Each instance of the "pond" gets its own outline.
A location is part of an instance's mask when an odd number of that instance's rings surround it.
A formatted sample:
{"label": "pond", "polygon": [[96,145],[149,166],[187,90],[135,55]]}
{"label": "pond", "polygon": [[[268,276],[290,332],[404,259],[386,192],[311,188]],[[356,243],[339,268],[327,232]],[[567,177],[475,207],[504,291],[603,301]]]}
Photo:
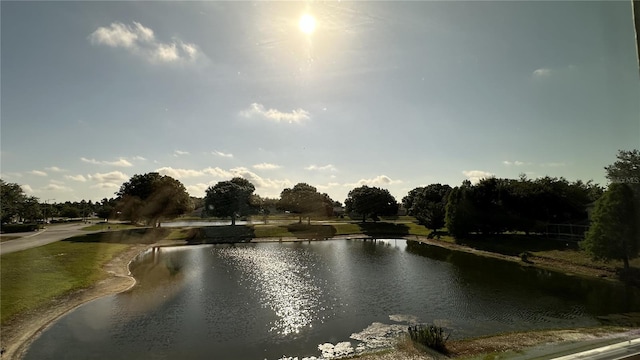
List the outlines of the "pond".
{"label": "pond", "polygon": [[283,357],[331,357],[365,349],[388,346],[396,334],[415,322],[433,322],[447,328],[455,339],[510,331],[589,326],[599,324],[596,316],[640,310],[639,291],[613,282],[573,277],[507,262],[444,249],[410,241],[392,240],[341,240],[295,243],[259,243],[155,248],[140,255],[131,268],[139,284],[127,292],[102,298],[82,306],[57,321],[36,340],[26,354],[26,359],[79,359],[83,358],[114,359],[148,358],[161,359],[279,359]]}

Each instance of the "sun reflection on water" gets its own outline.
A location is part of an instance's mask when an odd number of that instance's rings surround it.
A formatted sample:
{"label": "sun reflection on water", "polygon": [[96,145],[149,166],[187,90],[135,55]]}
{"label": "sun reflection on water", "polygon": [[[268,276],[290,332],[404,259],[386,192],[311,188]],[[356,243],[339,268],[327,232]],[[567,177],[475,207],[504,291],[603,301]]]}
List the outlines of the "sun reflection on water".
{"label": "sun reflection on water", "polygon": [[278,319],[271,324],[270,331],[285,336],[297,334],[306,327],[311,328],[319,310],[323,309],[320,303],[321,288],[314,284],[315,279],[310,268],[314,262],[310,259],[313,255],[306,250],[280,249],[256,248],[226,248],[221,253],[222,257],[231,261],[241,268],[242,278],[244,285],[256,290],[260,297],[260,301],[263,307],[272,309]]}

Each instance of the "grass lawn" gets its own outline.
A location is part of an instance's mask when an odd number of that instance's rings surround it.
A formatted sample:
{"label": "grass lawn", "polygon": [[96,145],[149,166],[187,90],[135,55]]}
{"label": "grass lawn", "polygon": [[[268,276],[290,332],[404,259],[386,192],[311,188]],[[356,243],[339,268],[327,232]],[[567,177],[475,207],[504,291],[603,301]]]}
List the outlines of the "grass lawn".
{"label": "grass lawn", "polygon": [[130,247],[125,244],[94,242],[82,242],[77,237],[75,241],[61,241],[35,248],[0,256],[0,324],[19,313],[37,308],[53,298],[71,291],[87,287],[106,276],[101,267],[120,252]]}
{"label": "grass lawn", "polygon": [[107,276],[102,267],[114,257],[134,244],[152,244],[166,237],[170,231],[165,229],[149,229],[140,228],[89,234],[75,237],[31,249],[2,255],[0,259],[0,324],[21,312],[35,309],[56,297],[73,291],[88,287]]}

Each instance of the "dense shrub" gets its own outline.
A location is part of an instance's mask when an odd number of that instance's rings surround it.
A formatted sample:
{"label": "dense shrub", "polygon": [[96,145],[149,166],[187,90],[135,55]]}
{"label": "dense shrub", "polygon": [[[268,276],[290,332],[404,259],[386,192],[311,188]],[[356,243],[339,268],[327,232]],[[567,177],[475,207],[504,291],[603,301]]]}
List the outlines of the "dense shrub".
{"label": "dense shrub", "polygon": [[28,232],[35,231],[39,228],[37,224],[9,224],[7,225],[2,225],[1,229],[2,233],[9,233]]}

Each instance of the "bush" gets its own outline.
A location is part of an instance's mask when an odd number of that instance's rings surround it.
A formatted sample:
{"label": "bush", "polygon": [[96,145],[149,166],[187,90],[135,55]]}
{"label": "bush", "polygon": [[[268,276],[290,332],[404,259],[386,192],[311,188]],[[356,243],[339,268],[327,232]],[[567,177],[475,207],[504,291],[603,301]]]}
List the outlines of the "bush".
{"label": "bush", "polygon": [[11,233],[28,232],[35,231],[39,228],[37,224],[12,224],[10,225],[2,225],[1,229],[3,234],[4,233]]}
{"label": "bush", "polygon": [[421,324],[413,326],[409,326],[408,330],[411,340],[417,343],[437,351],[443,354],[447,354],[446,342],[451,334],[445,334],[444,328],[433,325],[424,325]]}

